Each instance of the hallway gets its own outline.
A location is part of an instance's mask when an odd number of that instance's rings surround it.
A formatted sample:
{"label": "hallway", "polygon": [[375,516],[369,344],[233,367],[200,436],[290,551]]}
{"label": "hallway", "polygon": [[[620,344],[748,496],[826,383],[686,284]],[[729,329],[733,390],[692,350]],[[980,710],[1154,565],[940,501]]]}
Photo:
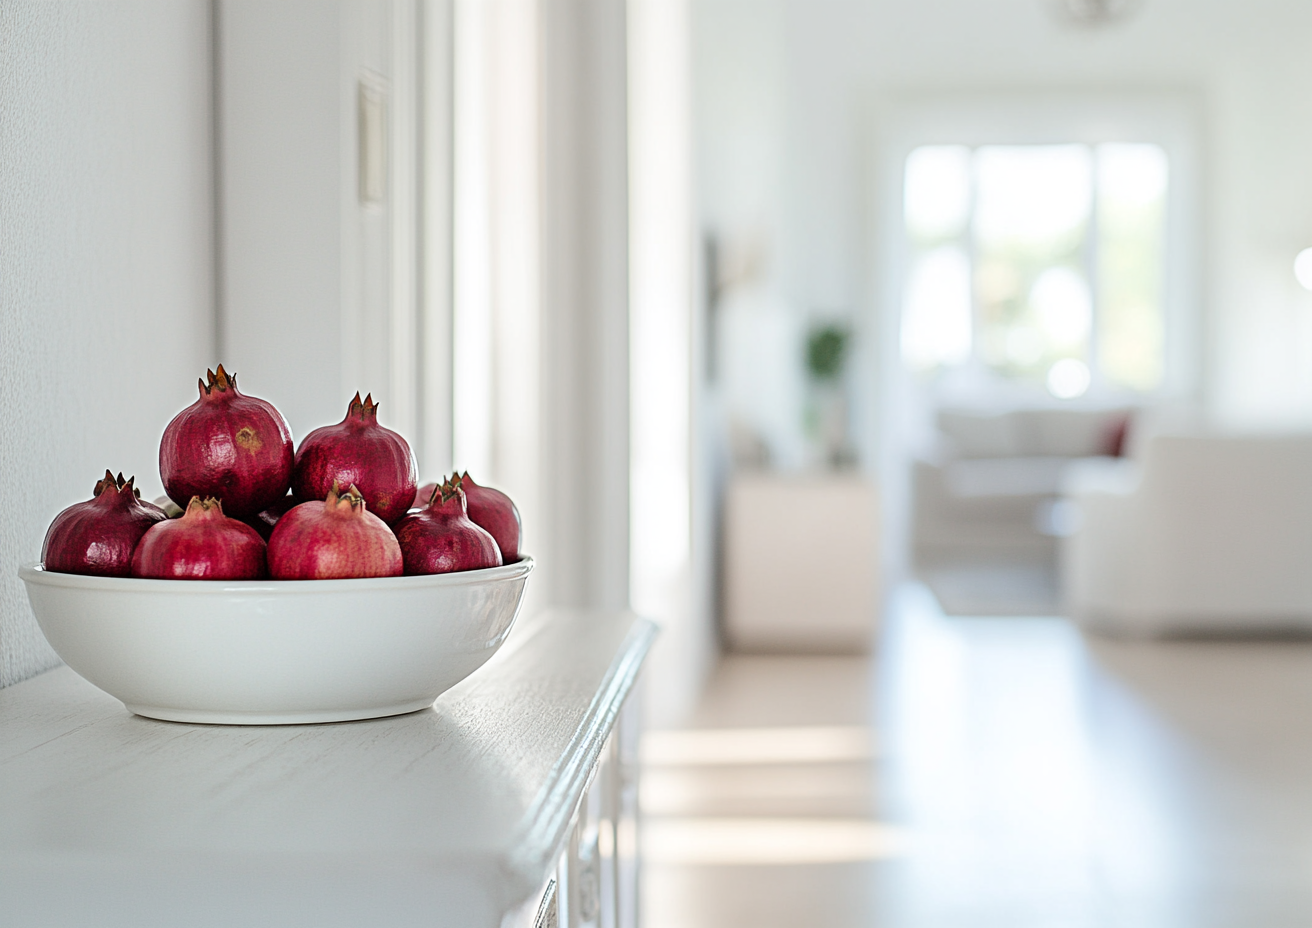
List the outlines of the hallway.
{"label": "hallway", "polygon": [[1305,924],[1312,899],[1312,645],[1304,640],[1220,640],[1128,641],[1084,637],[1062,618],[946,618],[923,587],[908,586],[892,602],[880,652],[873,662],[859,658],[732,656],[725,660],[686,729],[650,733],[643,745],[644,913],[648,928],[811,926],[904,928],[1006,926],[1277,926]]}

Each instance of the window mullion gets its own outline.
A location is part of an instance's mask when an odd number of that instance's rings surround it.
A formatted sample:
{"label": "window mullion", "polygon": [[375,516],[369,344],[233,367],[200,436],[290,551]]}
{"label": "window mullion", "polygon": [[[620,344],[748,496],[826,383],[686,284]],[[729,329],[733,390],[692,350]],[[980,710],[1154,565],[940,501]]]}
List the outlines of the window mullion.
{"label": "window mullion", "polygon": [[967,220],[964,233],[965,239],[964,248],[968,265],[971,324],[971,361],[979,366],[985,366],[982,339],[984,324],[978,281],[978,251],[976,221],[976,211],[978,196],[978,161],[976,148],[970,148],[968,179]]}
{"label": "window mullion", "polygon": [[1090,327],[1088,339],[1087,358],[1092,386],[1100,389],[1104,386],[1100,363],[1099,340],[1102,296],[1099,276],[1100,238],[1099,210],[1100,192],[1099,148],[1091,145],[1091,175],[1090,190],[1091,200],[1083,253],[1084,266],[1090,297]]}

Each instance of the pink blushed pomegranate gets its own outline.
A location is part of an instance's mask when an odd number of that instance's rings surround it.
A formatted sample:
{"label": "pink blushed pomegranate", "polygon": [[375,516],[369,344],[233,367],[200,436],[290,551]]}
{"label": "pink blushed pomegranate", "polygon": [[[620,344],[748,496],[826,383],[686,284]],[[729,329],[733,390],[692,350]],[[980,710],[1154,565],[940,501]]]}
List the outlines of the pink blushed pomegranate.
{"label": "pink blushed pomegranate", "polygon": [[477,485],[467,471],[458,477],[459,484],[467,499],[469,518],[492,535],[497,542],[505,563],[511,563],[520,560],[519,550],[522,534],[522,525],[520,515],[513,501],[504,493],[493,488]]}
{"label": "pink blushed pomegranate", "polygon": [[257,580],[266,577],[266,544],[250,526],[224,515],[222,503],[218,499],[193,497],[181,517],[160,522],[143,536],[132,558],[132,576],[143,578],[197,580]]}
{"label": "pink blushed pomegranate", "polygon": [[343,493],[336,486],[330,489],[324,501],[310,501],[297,505],[279,519],[270,538],[268,553],[270,575],[277,580],[300,580],[398,576],[403,572],[403,558],[397,539],[383,521],[367,509],[367,504],[356,487],[352,486]]}
{"label": "pink blushed pomegranate", "polygon": [[269,402],[239,393],[235,376],[227,374],[220,363],[217,372],[207,371],[208,384],[200,380],[200,399],[179,413],[166,427],[160,448],[160,473],[168,496],[181,507],[186,507],[193,496],[219,498],[228,517],[246,520],[277,502],[289,489],[294,457],[291,433],[284,416]]}
{"label": "pink blushed pomegranate", "polygon": [[121,472],[117,478],[107,470],[103,479],[96,482],[92,499],[65,508],[51,523],[44,539],[41,558],[44,568],[55,572],[125,577],[130,575],[132,556],[141,539],[152,526],[167,519],[157,506],[141,501],[133,485],[135,477],[124,481]]}
{"label": "pink blushed pomegranate", "polygon": [[349,405],[345,418],[339,424],[317,428],[305,437],[296,453],[292,481],[293,493],[300,502],[321,501],[333,487],[356,486],[371,513],[390,525],[406,514],[415,497],[417,482],[417,464],[409,445],[401,435],[377,423],[377,407],[369,394],[362,402],[358,391]]}
{"label": "pink blushed pomegranate", "polygon": [[405,574],[410,575],[443,573],[501,566],[504,560],[493,536],[469,519],[464,491],[454,479],[449,479],[438,490],[427,507],[408,515],[396,525],[396,535],[404,558]]}

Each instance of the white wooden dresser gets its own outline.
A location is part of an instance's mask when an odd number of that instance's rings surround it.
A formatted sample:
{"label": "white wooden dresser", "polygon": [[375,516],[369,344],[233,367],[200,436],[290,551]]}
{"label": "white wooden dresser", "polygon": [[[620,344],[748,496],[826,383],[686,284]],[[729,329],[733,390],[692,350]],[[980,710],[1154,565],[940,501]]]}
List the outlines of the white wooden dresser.
{"label": "white wooden dresser", "polygon": [[560,610],[522,618],[505,646],[486,666],[421,712],[382,720],[285,727],[226,727],[159,722],[129,715],[122,705],[63,667],[0,691],[0,925],[117,928],[240,926],[531,928],[538,925],[619,928],[636,924],[636,718],[628,697],[656,631],[653,624],[625,613]]}

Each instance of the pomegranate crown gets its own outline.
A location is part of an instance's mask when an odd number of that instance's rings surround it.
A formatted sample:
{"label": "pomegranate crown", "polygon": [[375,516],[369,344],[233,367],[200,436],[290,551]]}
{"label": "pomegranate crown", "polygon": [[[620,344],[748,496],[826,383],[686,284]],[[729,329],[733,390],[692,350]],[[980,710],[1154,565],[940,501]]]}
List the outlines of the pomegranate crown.
{"label": "pomegranate crown", "polygon": [[338,484],[334,483],[325,500],[325,511],[334,511],[348,513],[358,512],[362,514],[367,508],[364,500],[356,485],[351,484],[347,490],[342,490]]}
{"label": "pomegranate crown", "polygon": [[104,478],[96,482],[93,489],[93,497],[98,497],[107,489],[114,489],[116,493],[121,493],[126,487],[136,498],[140,498],[140,491],[133,487],[134,477],[125,479],[121,472],[116,476],[107,468]]}
{"label": "pomegranate crown", "polygon": [[347,419],[357,418],[362,422],[376,421],[378,404],[373,402],[371,393],[362,401],[358,391],[348,406]]}
{"label": "pomegranate crown", "polygon": [[202,396],[210,396],[216,388],[219,392],[227,392],[230,388],[236,393],[236,385],[235,374],[228,374],[220,362],[216,371],[207,369],[208,385],[205,381],[197,379]]}
{"label": "pomegranate crown", "polygon": [[462,478],[458,473],[454,473],[435,488],[430,504],[440,503],[444,504],[458,498],[461,511],[467,511],[467,503],[465,493],[461,486]]}
{"label": "pomegranate crown", "polygon": [[200,517],[220,519],[224,518],[220,499],[212,497],[203,498],[194,495],[190,499],[182,518],[196,518]]}

